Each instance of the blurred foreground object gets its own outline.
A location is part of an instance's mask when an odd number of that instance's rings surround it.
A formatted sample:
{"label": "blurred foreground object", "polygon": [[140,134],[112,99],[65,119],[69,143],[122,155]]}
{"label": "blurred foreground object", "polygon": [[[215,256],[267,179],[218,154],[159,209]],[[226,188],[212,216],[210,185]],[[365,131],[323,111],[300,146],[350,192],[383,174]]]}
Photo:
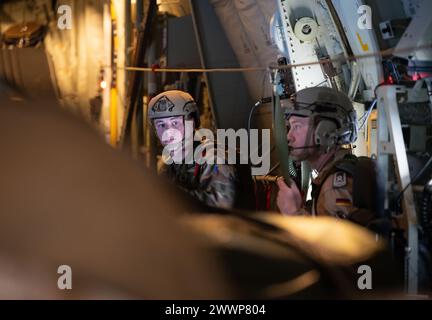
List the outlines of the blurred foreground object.
{"label": "blurred foreground object", "polygon": [[[207,208],[192,206],[178,190],[173,192],[166,181],[161,181],[125,155],[109,147],[84,123],[59,109],[52,101],[27,101],[18,95],[6,93],[5,88],[0,88],[0,148],[2,152],[0,167],[0,299],[46,299],[147,298],[152,299],[275,298],[350,298],[397,293],[394,273],[396,269],[381,242],[376,242],[373,234],[351,223],[328,218],[285,217],[259,213],[224,212],[227,215],[181,215],[186,212],[208,212]],[[369,264],[373,271],[373,291],[361,291],[357,286],[358,277],[357,268],[359,264]],[[57,289],[58,269],[62,264],[72,267],[72,290]],[[175,224],[180,215],[186,222],[184,226]],[[185,227],[197,229],[195,233]]]}
{"label": "blurred foreground object", "polygon": [[[207,253],[205,242],[199,241],[176,224],[175,214],[182,213],[186,207],[166,185],[126,156],[110,148],[83,122],[62,110],[52,101],[34,101],[28,102],[9,93],[2,87],[0,91],[0,125],[2,134],[0,140],[0,250],[0,299],[51,299],[76,298],[81,299],[116,298],[185,299],[229,298],[232,294],[225,287],[224,280],[216,263]],[[58,275],[57,270],[60,265],[69,265],[72,269],[72,290],[59,290],[57,286]]]}
{"label": "blurred foreground object", "polygon": [[[398,269],[385,246],[385,242],[376,239],[373,233],[353,223],[328,217],[285,217],[278,214],[261,213],[247,214],[239,212],[229,216],[218,216],[202,215],[186,219],[185,223],[193,228],[199,233],[207,236],[220,247],[221,255],[227,267],[231,282],[236,288],[240,289],[240,296],[248,298],[269,299],[313,299],[402,298],[402,292],[397,273]],[[358,285],[360,275],[358,269],[361,265],[370,267],[372,272],[372,290],[361,290]]]}

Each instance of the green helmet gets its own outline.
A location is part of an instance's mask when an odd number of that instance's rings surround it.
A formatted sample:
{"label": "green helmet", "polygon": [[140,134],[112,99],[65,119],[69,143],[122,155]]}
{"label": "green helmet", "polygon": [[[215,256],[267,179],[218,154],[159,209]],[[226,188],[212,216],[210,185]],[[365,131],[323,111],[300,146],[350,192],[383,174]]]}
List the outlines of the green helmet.
{"label": "green helmet", "polygon": [[177,90],[170,90],[161,93],[151,99],[149,103],[148,110],[148,119],[151,121],[155,119],[160,118],[179,116],[184,116],[185,120],[189,120],[191,119],[195,120],[195,126],[198,127],[199,125],[199,115],[198,108],[194,100],[191,95],[183,91]]}
{"label": "green helmet", "polygon": [[332,88],[324,87],[311,87],[299,91],[293,95],[288,103],[283,107],[286,120],[291,116],[311,117],[315,126],[314,138],[316,143],[326,147],[330,147],[334,145],[340,145],[353,143],[357,138],[357,116],[352,104],[347,95]]}

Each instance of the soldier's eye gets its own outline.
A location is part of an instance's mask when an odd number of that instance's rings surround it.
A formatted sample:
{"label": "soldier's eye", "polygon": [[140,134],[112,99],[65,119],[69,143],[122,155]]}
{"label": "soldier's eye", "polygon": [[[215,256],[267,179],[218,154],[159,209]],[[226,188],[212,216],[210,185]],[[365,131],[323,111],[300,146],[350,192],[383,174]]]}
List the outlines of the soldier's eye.
{"label": "soldier's eye", "polygon": [[174,127],[177,128],[181,127],[181,126],[183,122],[182,120],[175,120],[170,124]]}

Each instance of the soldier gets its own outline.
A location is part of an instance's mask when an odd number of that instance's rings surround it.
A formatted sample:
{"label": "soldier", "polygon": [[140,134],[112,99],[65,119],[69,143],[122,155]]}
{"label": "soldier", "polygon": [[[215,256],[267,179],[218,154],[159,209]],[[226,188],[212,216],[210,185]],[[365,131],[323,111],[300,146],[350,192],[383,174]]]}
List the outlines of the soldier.
{"label": "soldier", "polygon": [[356,221],[364,225],[371,221],[373,214],[365,208],[358,208],[353,200],[353,182],[354,170],[357,158],[349,150],[341,146],[353,143],[357,137],[357,121],[355,111],[349,98],[344,94],[333,89],[325,87],[314,87],[301,90],[294,95],[284,110],[288,131],[287,137],[290,156],[296,161],[306,161],[310,164],[312,171],[312,205],[306,204],[297,186],[293,182],[290,187],[282,180],[278,181],[279,190],[277,198],[277,204],[281,212],[286,215],[327,215]]}
{"label": "soldier", "polygon": [[[233,207],[235,199],[235,189],[236,172],[233,166],[225,164],[217,164],[215,159],[212,164],[208,162],[200,163],[195,160],[191,162],[184,160],[187,156],[187,145],[190,141],[185,141],[186,122],[192,123],[194,129],[199,128],[199,114],[197,106],[193,99],[188,93],[177,90],[164,91],[150,100],[148,110],[148,118],[154,126],[157,136],[161,144],[165,147],[169,145],[174,147],[169,154],[163,154],[162,159],[164,163],[158,172],[166,175],[181,188],[197,198],[208,206],[229,209]],[[214,143],[207,141],[201,142],[193,142],[193,153],[196,157],[197,149],[208,150],[202,145],[208,143]],[[176,155],[180,155],[180,159],[173,161]]]}

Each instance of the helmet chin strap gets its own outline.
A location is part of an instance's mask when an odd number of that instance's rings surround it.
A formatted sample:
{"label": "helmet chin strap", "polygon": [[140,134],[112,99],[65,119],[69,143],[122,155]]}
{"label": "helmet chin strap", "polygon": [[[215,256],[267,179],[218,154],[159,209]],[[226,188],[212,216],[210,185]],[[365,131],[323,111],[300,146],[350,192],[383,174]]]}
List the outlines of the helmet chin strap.
{"label": "helmet chin strap", "polygon": [[318,148],[322,147],[318,144],[309,146],[297,147],[289,147],[289,150],[306,149],[313,148]]}

